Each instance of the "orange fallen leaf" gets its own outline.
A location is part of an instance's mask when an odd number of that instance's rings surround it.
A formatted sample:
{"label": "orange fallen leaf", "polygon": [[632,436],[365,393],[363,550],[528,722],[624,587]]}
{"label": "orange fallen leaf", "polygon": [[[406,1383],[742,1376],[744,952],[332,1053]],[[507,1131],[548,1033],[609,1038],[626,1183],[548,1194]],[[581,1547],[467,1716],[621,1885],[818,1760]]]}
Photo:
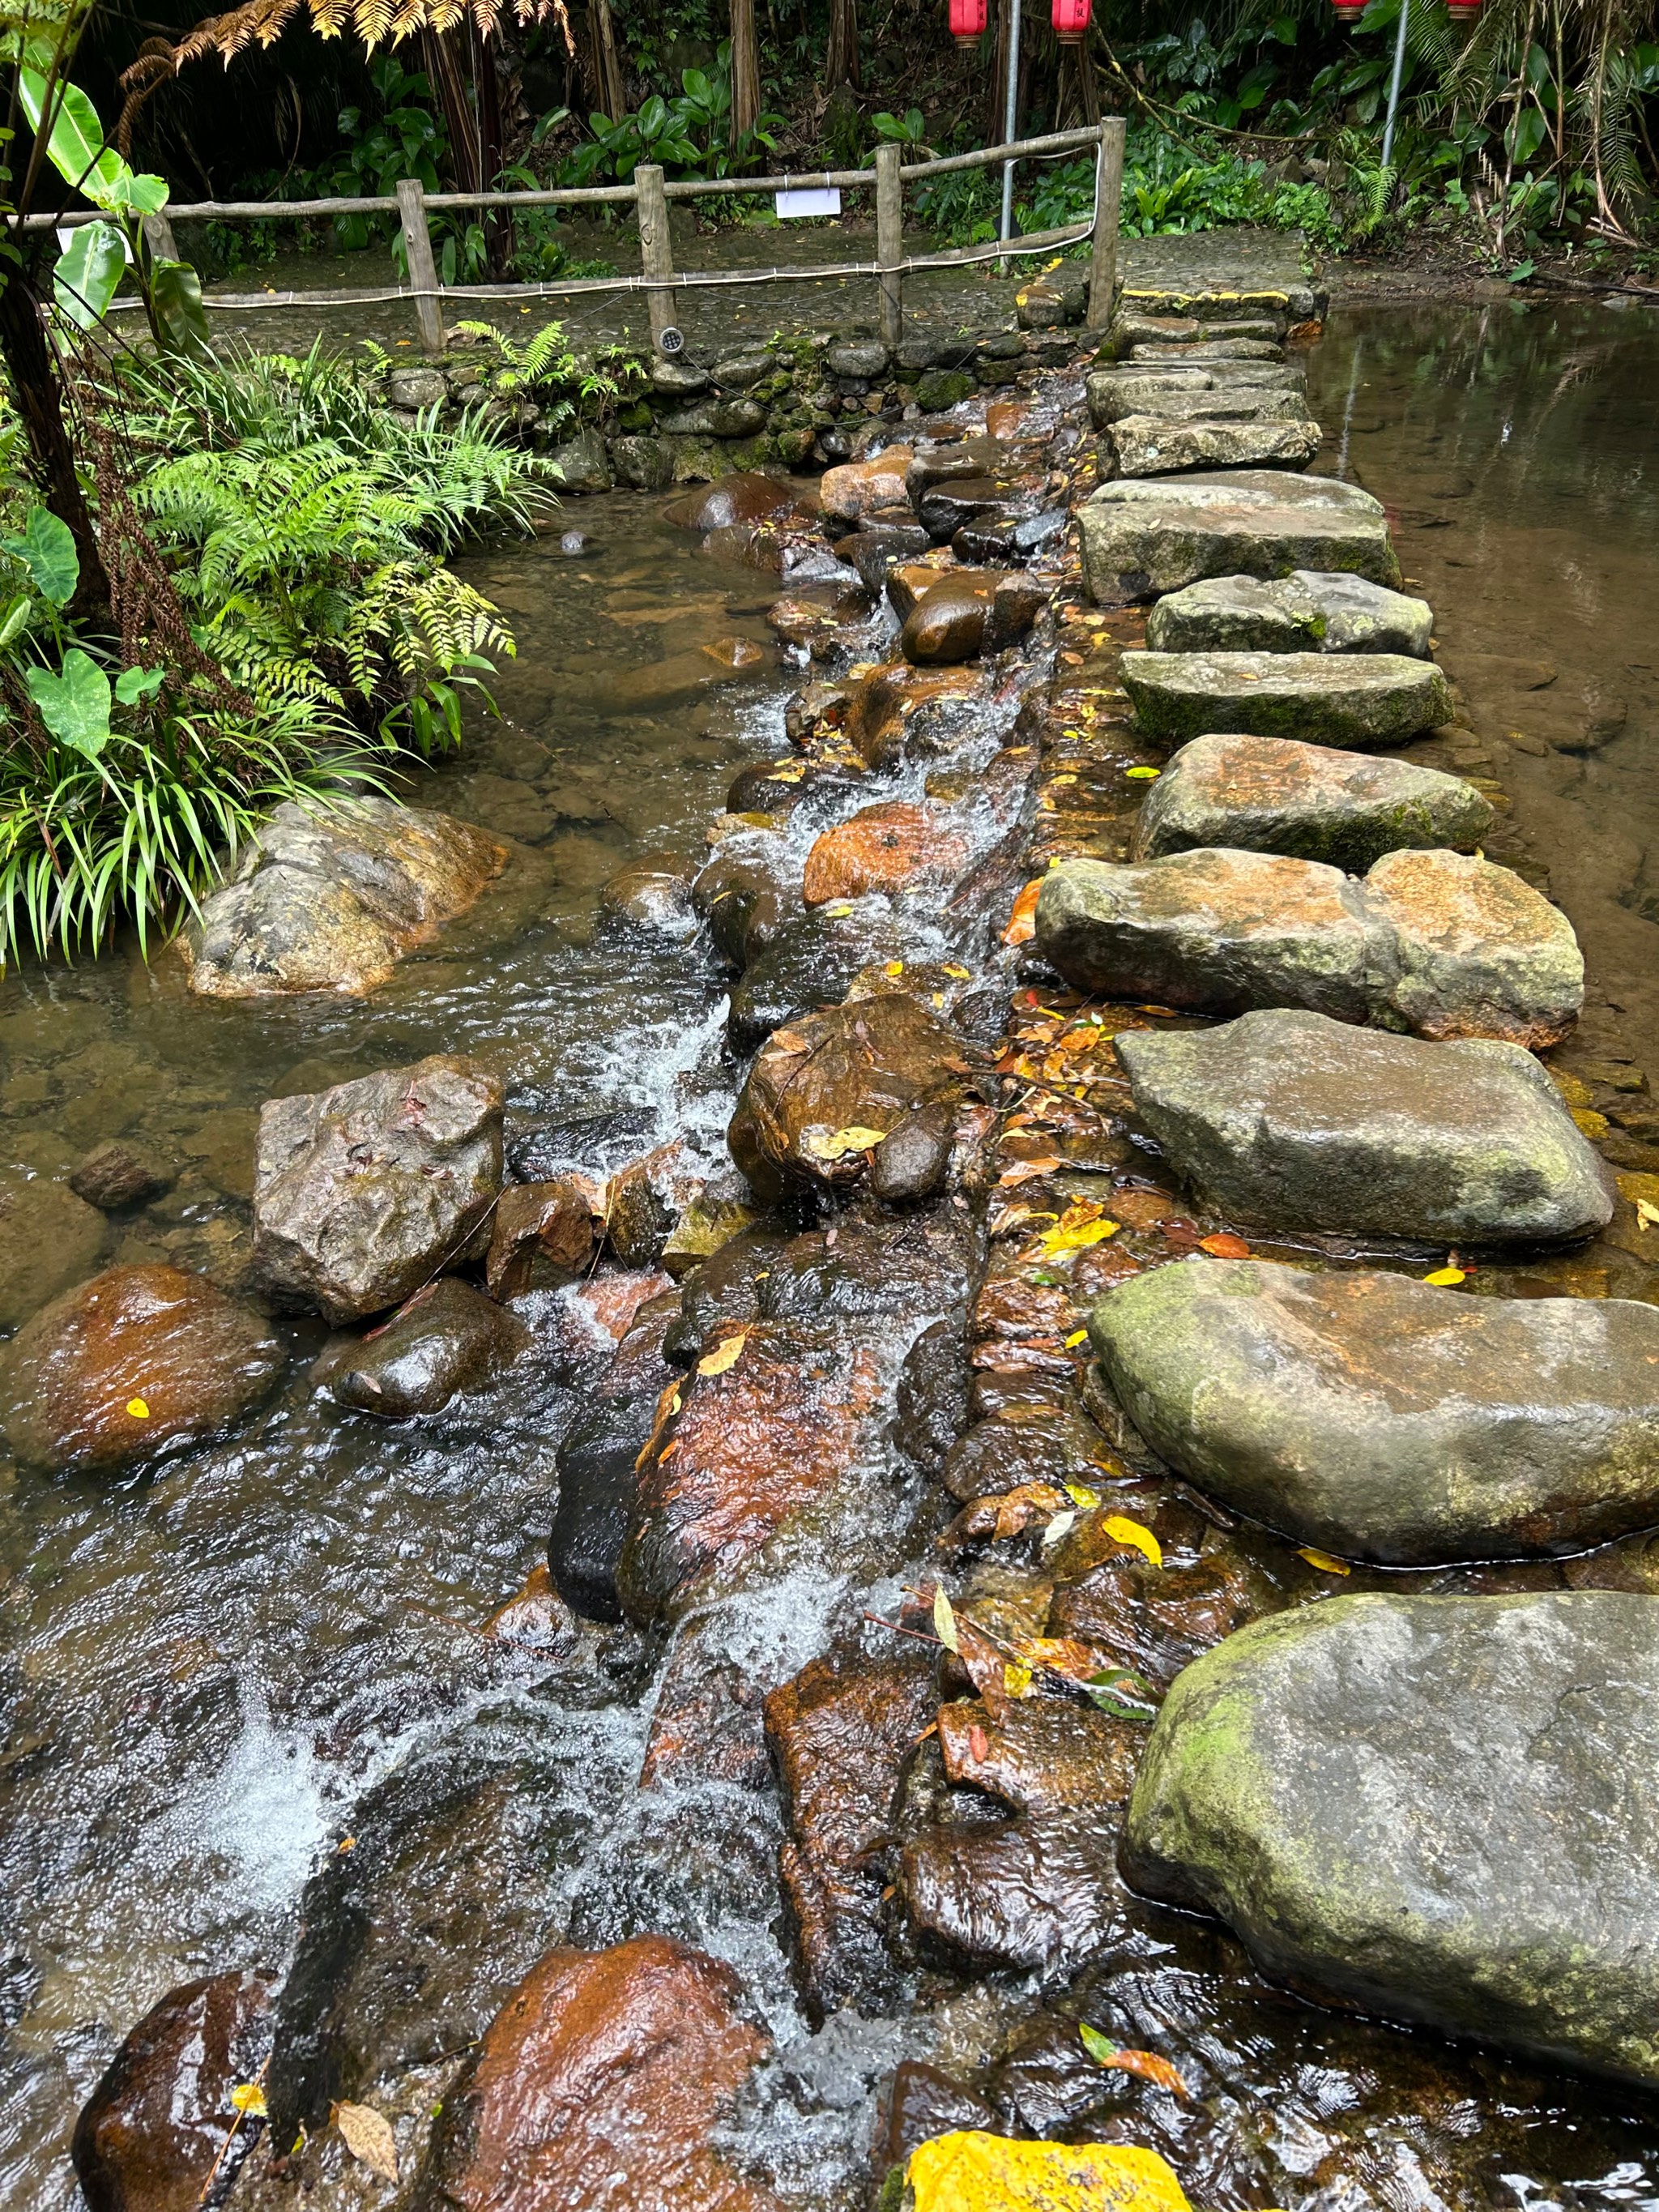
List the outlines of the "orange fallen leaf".
{"label": "orange fallen leaf", "polygon": [[737,1363],[744,1347],[748,1332],[743,1330],[725,1340],[712,1352],[697,1363],[697,1372],[701,1376],[712,1377],[726,1372]]}
{"label": "orange fallen leaf", "polygon": [[1013,1163],[1001,1172],[998,1179],[999,1187],[1006,1187],[1028,1180],[1055,1173],[1064,1166],[1064,1163],[1057,1155],[1042,1155]]}
{"label": "orange fallen leaf", "polygon": [[1251,1256],[1252,1248],[1245,1240],[1231,1233],[1220,1232],[1200,1240],[1199,1249],[1212,1256],[1223,1259],[1244,1259]]}
{"label": "orange fallen leaf", "polygon": [[1017,897],[1001,940],[1006,945],[1014,946],[1028,942],[1035,936],[1035,913],[1042,883],[1042,878],[1036,878],[1027,884]]}
{"label": "orange fallen leaf", "polygon": [[1191,2096],[1183,2078],[1171,2063],[1152,2052],[1117,2045],[1087,2022],[1079,2025],[1079,2037],[1091,2057],[1102,2068],[1133,2074],[1184,2099]]}

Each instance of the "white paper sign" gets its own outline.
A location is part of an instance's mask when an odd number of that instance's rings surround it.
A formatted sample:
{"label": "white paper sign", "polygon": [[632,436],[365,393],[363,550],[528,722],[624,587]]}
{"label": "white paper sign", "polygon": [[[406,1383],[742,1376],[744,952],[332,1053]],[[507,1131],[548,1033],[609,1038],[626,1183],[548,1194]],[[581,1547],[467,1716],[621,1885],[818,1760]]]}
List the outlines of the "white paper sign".
{"label": "white paper sign", "polygon": [[838,216],[842,212],[841,190],[836,187],[805,187],[776,191],[775,194],[775,213],[779,219]]}

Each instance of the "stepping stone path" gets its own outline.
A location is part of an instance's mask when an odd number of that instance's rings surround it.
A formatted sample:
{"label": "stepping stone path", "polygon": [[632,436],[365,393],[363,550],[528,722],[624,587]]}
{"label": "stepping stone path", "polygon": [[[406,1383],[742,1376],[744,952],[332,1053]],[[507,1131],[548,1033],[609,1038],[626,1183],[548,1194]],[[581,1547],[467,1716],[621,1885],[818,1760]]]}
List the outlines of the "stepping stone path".
{"label": "stepping stone path", "polygon": [[1036,912],[1037,946],[1069,983],[1112,997],[1226,1014],[1261,1006],[1299,1006],[1343,1019],[1443,1037],[1486,1036],[1540,1048],[1559,1041],[1573,1025],[1583,997],[1583,965],[1571,927],[1562,913],[1510,871],[1448,851],[1388,854],[1362,882],[1318,862],[1224,849],[1195,849],[1123,867],[1083,859],[1053,867],[1043,882]]}
{"label": "stepping stone path", "polygon": [[1250,1625],[1186,1669],[1163,1705],[1132,1799],[1122,1860],[1137,1887],[1226,1918],[1265,1970],[1372,2011],[1577,2063],[1650,2087],[1659,2085],[1659,1846],[1650,1810],[1650,1778],[1659,1758],[1659,1608],[1649,1596],[1591,1589],[1498,1598],[1370,1595],[1339,1598]]}
{"label": "stepping stone path", "polygon": [[1291,1266],[1195,1257],[1133,1277],[1100,1301],[1090,1322],[1094,1344],[1119,1399],[1161,1457],[1211,1495],[1304,1543],[1397,1566],[1578,1551],[1659,1521],[1659,1309],[1630,1300],[1474,1298],[1395,1272],[1314,1273]]}
{"label": "stepping stone path", "polygon": [[1194,1032],[1126,1031],[1115,1040],[1139,1117],[1185,1178],[1224,1217],[1256,1228],[1334,1232],[1442,1246],[1559,1243],[1588,1237],[1610,1220],[1613,1203],[1600,1164],[1547,1074],[1528,1052],[1512,1044],[1484,1041],[1431,1043],[1352,1027],[1316,1012],[1253,1012],[1222,1026]]}
{"label": "stepping stone path", "polygon": [[1362,490],[1334,480],[1265,470],[1238,470],[1165,480],[1127,479],[1103,483],[1079,510],[1085,584],[1097,605],[1121,605],[1161,594],[1208,577],[1243,574],[1268,579],[1309,568],[1352,573],[1395,588],[1401,577],[1381,503]]}
{"label": "stepping stone path", "polygon": [[1427,603],[1346,574],[1297,571],[1285,579],[1269,581],[1243,575],[1206,580],[1160,599],[1147,616],[1147,647],[1156,653],[1389,653],[1428,659],[1431,647],[1432,614]]}
{"label": "stepping stone path", "polygon": [[1139,477],[1196,471],[1276,465],[1301,469],[1316,456],[1322,439],[1318,425],[1304,418],[1231,422],[1172,418],[1151,413],[1127,416],[1112,423],[1106,434],[1121,475]]}
{"label": "stepping stone path", "polygon": [[1393,653],[1128,653],[1122,656],[1122,678],[1144,732],[1158,742],[1177,743],[1214,731],[1239,731],[1365,750],[1401,743],[1451,719],[1453,707],[1448,680],[1434,664]]}
{"label": "stepping stone path", "polygon": [[1401,762],[1269,737],[1217,733],[1194,739],[1175,754],[1151,789],[1134,825],[1132,856],[1138,860],[1200,847],[1228,847],[1291,854],[1360,873],[1387,852],[1403,848],[1475,846],[1492,827],[1496,811],[1485,795],[1461,778]]}

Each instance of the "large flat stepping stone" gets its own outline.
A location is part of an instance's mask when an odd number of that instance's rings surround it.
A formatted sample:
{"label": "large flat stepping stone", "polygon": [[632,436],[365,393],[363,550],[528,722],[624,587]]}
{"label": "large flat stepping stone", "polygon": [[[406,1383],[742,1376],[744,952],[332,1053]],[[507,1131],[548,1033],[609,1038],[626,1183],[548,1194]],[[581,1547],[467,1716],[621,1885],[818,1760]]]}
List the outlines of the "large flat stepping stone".
{"label": "large flat stepping stone", "polygon": [[1319,1273],[1256,1261],[1213,1261],[1200,1256],[1144,1273],[1109,1292],[1090,1317],[1092,1344],[1123,1407],[1160,1457],[1225,1504],[1302,1542],[1345,1556],[1401,1566],[1577,1552],[1659,1522],[1659,1309],[1633,1301],[1474,1297],[1391,1272]]}
{"label": "large flat stepping stone", "polygon": [[1128,416],[1114,422],[1105,434],[1121,476],[1142,477],[1246,466],[1304,467],[1317,455],[1322,435],[1318,424],[1309,419],[1221,422],[1171,418],[1151,413]]}
{"label": "large flat stepping stone", "polygon": [[1206,577],[1243,574],[1271,578],[1308,568],[1356,574],[1392,587],[1401,580],[1382,505],[1358,488],[1332,479],[1267,470],[1237,470],[1168,480],[1124,479],[1103,483],[1079,510],[1085,582],[1097,604],[1121,605],[1174,591]]}
{"label": "large flat stepping stone", "polygon": [[1100,429],[1128,413],[1163,411],[1160,401],[1203,399],[1212,407],[1246,407],[1294,400],[1296,414],[1306,414],[1305,378],[1299,367],[1273,363],[1234,363],[1225,367],[1170,364],[1150,368],[1125,367],[1091,372],[1085,380],[1085,392],[1094,425]]}
{"label": "large flat stepping stone", "polygon": [[1123,1031],[1115,1041],[1139,1119],[1213,1210],[1240,1224],[1293,1231],[1325,1231],[1440,1246],[1548,1243],[1582,1238],[1607,1225],[1613,1203],[1601,1165],[1542,1066],[1522,1048],[1501,1042],[1429,1042],[1358,1028],[1305,1011],[1251,1012],[1224,1025],[1193,1032]]}
{"label": "large flat stepping stone", "polygon": [[1283,347],[1276,339],[1219,336],[1194,340],[1138,340],[1129,345],[1127,359],[1137,366],[1200,365],[1240,362],[1282,362],[1285,358]]}
{"label": "large flat stepping stone", "polygon": [[1117,384],[1099,387],[1091,402],[1094,427],[1104,431],[1121,421],[1147,414],[1159,420],[1221,422],[1259,422],[1305,420],[1308,413],[1307,397],[1301,389],[1217,388],[1207,380],[1200,381],[1190,376],[1164,375],[1136,379],[1133,386]]}
{"label": "large flat stepping stone", "polygon": [[[1157,653],[1394,653],[1429,659],[1433,619],[1429,604],[1353,575],[1298,570],[1282,579],[1267,580],[1245,575],[1204,580],[1161,599],[1147,616],[1146,644]],[[1115,443],[1127,426],[1119,423],[1111,434]]]}
{"label": "large flat stepping stone", "polygon": [[1437,665],[1394,653],[1128,653],[1122,656],[1122,678],[1144,732],[1158,740],[1177,743],[1213,731],[1241,731],[1365,750],[1408,741],[1423,731],[1449,722],[1454,710],[1448,681]]}
{"label": "large flat stepping stone", "polygon": [[1224,1918],[1267,1973],[1322,1990],[1369,2011],[1604,2072],[1650,2087],[1659,2084],[1659,1832],[1652,1816],[1652,1777],[1659,1762],[1659,1606],[1648,1595],[1586,1590],[1498,1598],[1355,1595],[1254,1623],[1197,1661],[1178,1678],[1155,1724],[1131,1805],[1122,1863],[1138,1888]]}
{"label": "large flat stepping stone", "polygon": [[1225,1015],[1256,1007],[1293,1007],[1435,1037],[1498,1037],[1538,1050],[1559,1042],[1573,1026],[1583,1000],[1583,961],[1567,917],[1516,875],[1480,860],[1446,852],[1389,854],[1361,881],[1321,863],[1233,849],[1201,848],[1127,866],[1079,858],[1054,866],[1044,878],[1036,909],[1036,948],[1066,981],[1089,992]]}
{"label": "large flat stepping stone", "polygon": [[1485,795],[1460,778],[1407,763],[1270,737],[1217,732],[1193,739],[1173,756],[1150,791],[1136,821],[1131,856],[1136,860],[1201,847],[1232,847],[1323,861],[1357,875],[1387,852],[1404,848],[1452,848],[1477,845],[1491,829],[1496,811]]}

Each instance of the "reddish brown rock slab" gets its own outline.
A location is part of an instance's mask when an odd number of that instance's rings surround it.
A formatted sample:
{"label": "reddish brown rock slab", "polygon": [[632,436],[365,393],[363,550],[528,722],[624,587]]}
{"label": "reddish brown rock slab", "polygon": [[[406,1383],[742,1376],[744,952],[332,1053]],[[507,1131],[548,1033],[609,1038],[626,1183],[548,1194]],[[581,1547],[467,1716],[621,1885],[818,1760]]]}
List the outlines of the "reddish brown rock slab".
{"label": "reddish brown rock slab", "polygon": [[283,1363],[284,1350],[262,1316],[203,1277],[155,1263],[111,1268],[55,1300],[27,1322],[0,1359],[0,1410],[13,1451],[22,1462],[49,1470],[117,1474],[223,1431],[267,1395]]}
{"label": "reddish brown rock slab", "polygon": [[819,483],[819,495],[824,514],[854,520],[884,508],[909,507],[905,478],[915,455],[908,447],[893,446],[875,455],[826,470]]}
{"label": "reddish brown rock slab", "polygon": [[[810,1323],[761,1323],[714,1331],[717,1342],[679,1388],[640,1465],[636,1508],[617,1575],[623,1609],[639,1622],[678,1616],[698,1596],[732,1582],[789,1522],[827,1515],[848,1485],[866,1420],[882,1399],[881,1362],[876,1349],[842,1328]],[[710,1359],[728,1359],[716,1372],[703,1372]]]}
{"label": "reddish brown rock slab", "polygon": [[901,623],[907,620],[926,592],[946,574],[955,572],[960,565],[949,547],[936,547],[923,556],[895,564],[887,574],[885,586],[889,600]]}
{"label": "reddish brown rock slab", "polygon": [[541,1960],[507,1997],[441,2114],[420,2185],[424,2201],[464,2212],[777,2212],[771,2192],[738,2175],[711,2147],[710,2137],[768,2044],[763,2033],[738,2014],[740,1985],[732,1968],[670,1938],[647,1935],[599,1952],[558,1948]]}
{"label": "reddish brown rock slab", "polygon": [[492,1298],[508,1298],[533,1289],[556,1287],[584,1273],[591,1261],[595,1242],[597,1189],[587,1179],[572,1176],[532,1183],[509,1184],[502,1189],[492,1221],[490,1243],[485,1263],[486,1283]]}
{"label": "reddish brown rock slab", "polygon": [[963,567],[944,574],[923,593],[904,621],[900,646],[906,659],[917,666],[948,664],[973,659],[980,652],[984,641],[988,611],[1001,575],[998,571]]}
{"label": "reddish brown rock slab", "polygon": [[661,1259],[665,1243],[702,1187],[684,1142],[677,1139],[629,1164],[611,1177],[606,1188],[605,1231],[610,1248],[626,1266],[639,1267],[653,1266]]}
{"label": "reddish brown rock slab", "polygon": [[902,1765],[931,1720],[936,1694],[934,1666],[925,1652],[876,1663],[818,1658],[765,1700],[766,1732],[780,1778],[791,1834],[780,1859],[804,2003],[815,2022],[842,2003],[874,1999],[890,1978],[890,1962],[880,1932],[881,1877],[870,1862],[889,1839],[890,1820]]}
{"label": "reddish brown rock slab", "polygon": [[734,1119],[765,1158],[787,1175],[836,1187],[850,1184],[863,1172],[868,1152],[921,1102],[959,1098],[969,1071],[959,1038],[929,1010],[907,994],[895,993],[831,1008],[774,1031],[756,1057]]}
{"label": "reddish brown rock slab", "polygon": [[796,489],[788,483],[756,471],[738,471],[671,501],[663,510],[663,520],[675,526],[703,532],[757,522],[799,505]]}
{"label": "reddish brown rock slab", "polygon": [[818,836],[809,851],[805,869],[802,896],[809,908],[836,899],[857,897],[869,891],[895,895],[921,884],[948,884],[965,865],[969,848],[966,837],[944,825],[938,810],[925,805],[896,802],[866,808]]}
{"label": "reddish brown rock slab", "polygon": [[1115,1720],[1077,1698],[1034,1695],[1004,1703],[999,1718],[977,1699],[944,1704],[938,1711],[939,1744],[946,1774],[952,1782],[970,1784],[1000,1799],[1017,1812],[1043,1814],[1088,1810],[1127,1803],[1145,1741],[1145,1728]]}
{"label": "reddish brown rock slab", "polygon": [[[88,2212],[194,2212],[238,2115],[230,2100],[237,2086],[258,2079],[270,2046],[269,1984],[251,1972],[230,1972],[191,1982],[167,1994],[131,2030],[77,2118],[70,2154]],[[240,2160],[233,2147],[228,2167],[233,2174]],[[253,2137],[242,2137],[244,2153]]]}
{"label": "reddish brown rock slab", "polygon": [[971,668],[917,669],[902,662],[878,665],[862,679],[847,704],[842,732],[848,748],[869,769],[896,766],[906,752],[907,725],[924,708],[974,698],[981,689],[978,672]]}
{"label": "reddish brown rock slab", "polygon": [[489,1641],[537,1652],[555,1652],[568,1650],[575,1643],[579,1632],[575,1617],[552,1585],[549,1568],[544,1561],[532,1569],[519,1589],[488,1618],[478,1632]]}
{"label": "reddish brown rock slab", "polygon": [[1118,1923],[1121,1890],[1114,1865],[1117,1816],[1114,1808],[1102,1821],[1074,1814],[994,1826],[940,1826],[926,1831],[903,1851],[897,1889],[921,1950],[978,1972],[1002,1967],[1051,1973],[1072,1972],[1109,1939]]}
{"label": "reddish brown rock slab", "polygon": [[1283,1608],[1285,1600],[1254,1567],[1232,1551],[1222,1550],[1185,1568],[1152,1569],[1143,1562],[1103,1564],[1054,1593],[1048,1625],[1051,1636],[1078,1638],[1097,1648],[1104,1668],[1127,1668],[1156,1687],[1167,1686],[1188,1663],[1251,1620]]}

